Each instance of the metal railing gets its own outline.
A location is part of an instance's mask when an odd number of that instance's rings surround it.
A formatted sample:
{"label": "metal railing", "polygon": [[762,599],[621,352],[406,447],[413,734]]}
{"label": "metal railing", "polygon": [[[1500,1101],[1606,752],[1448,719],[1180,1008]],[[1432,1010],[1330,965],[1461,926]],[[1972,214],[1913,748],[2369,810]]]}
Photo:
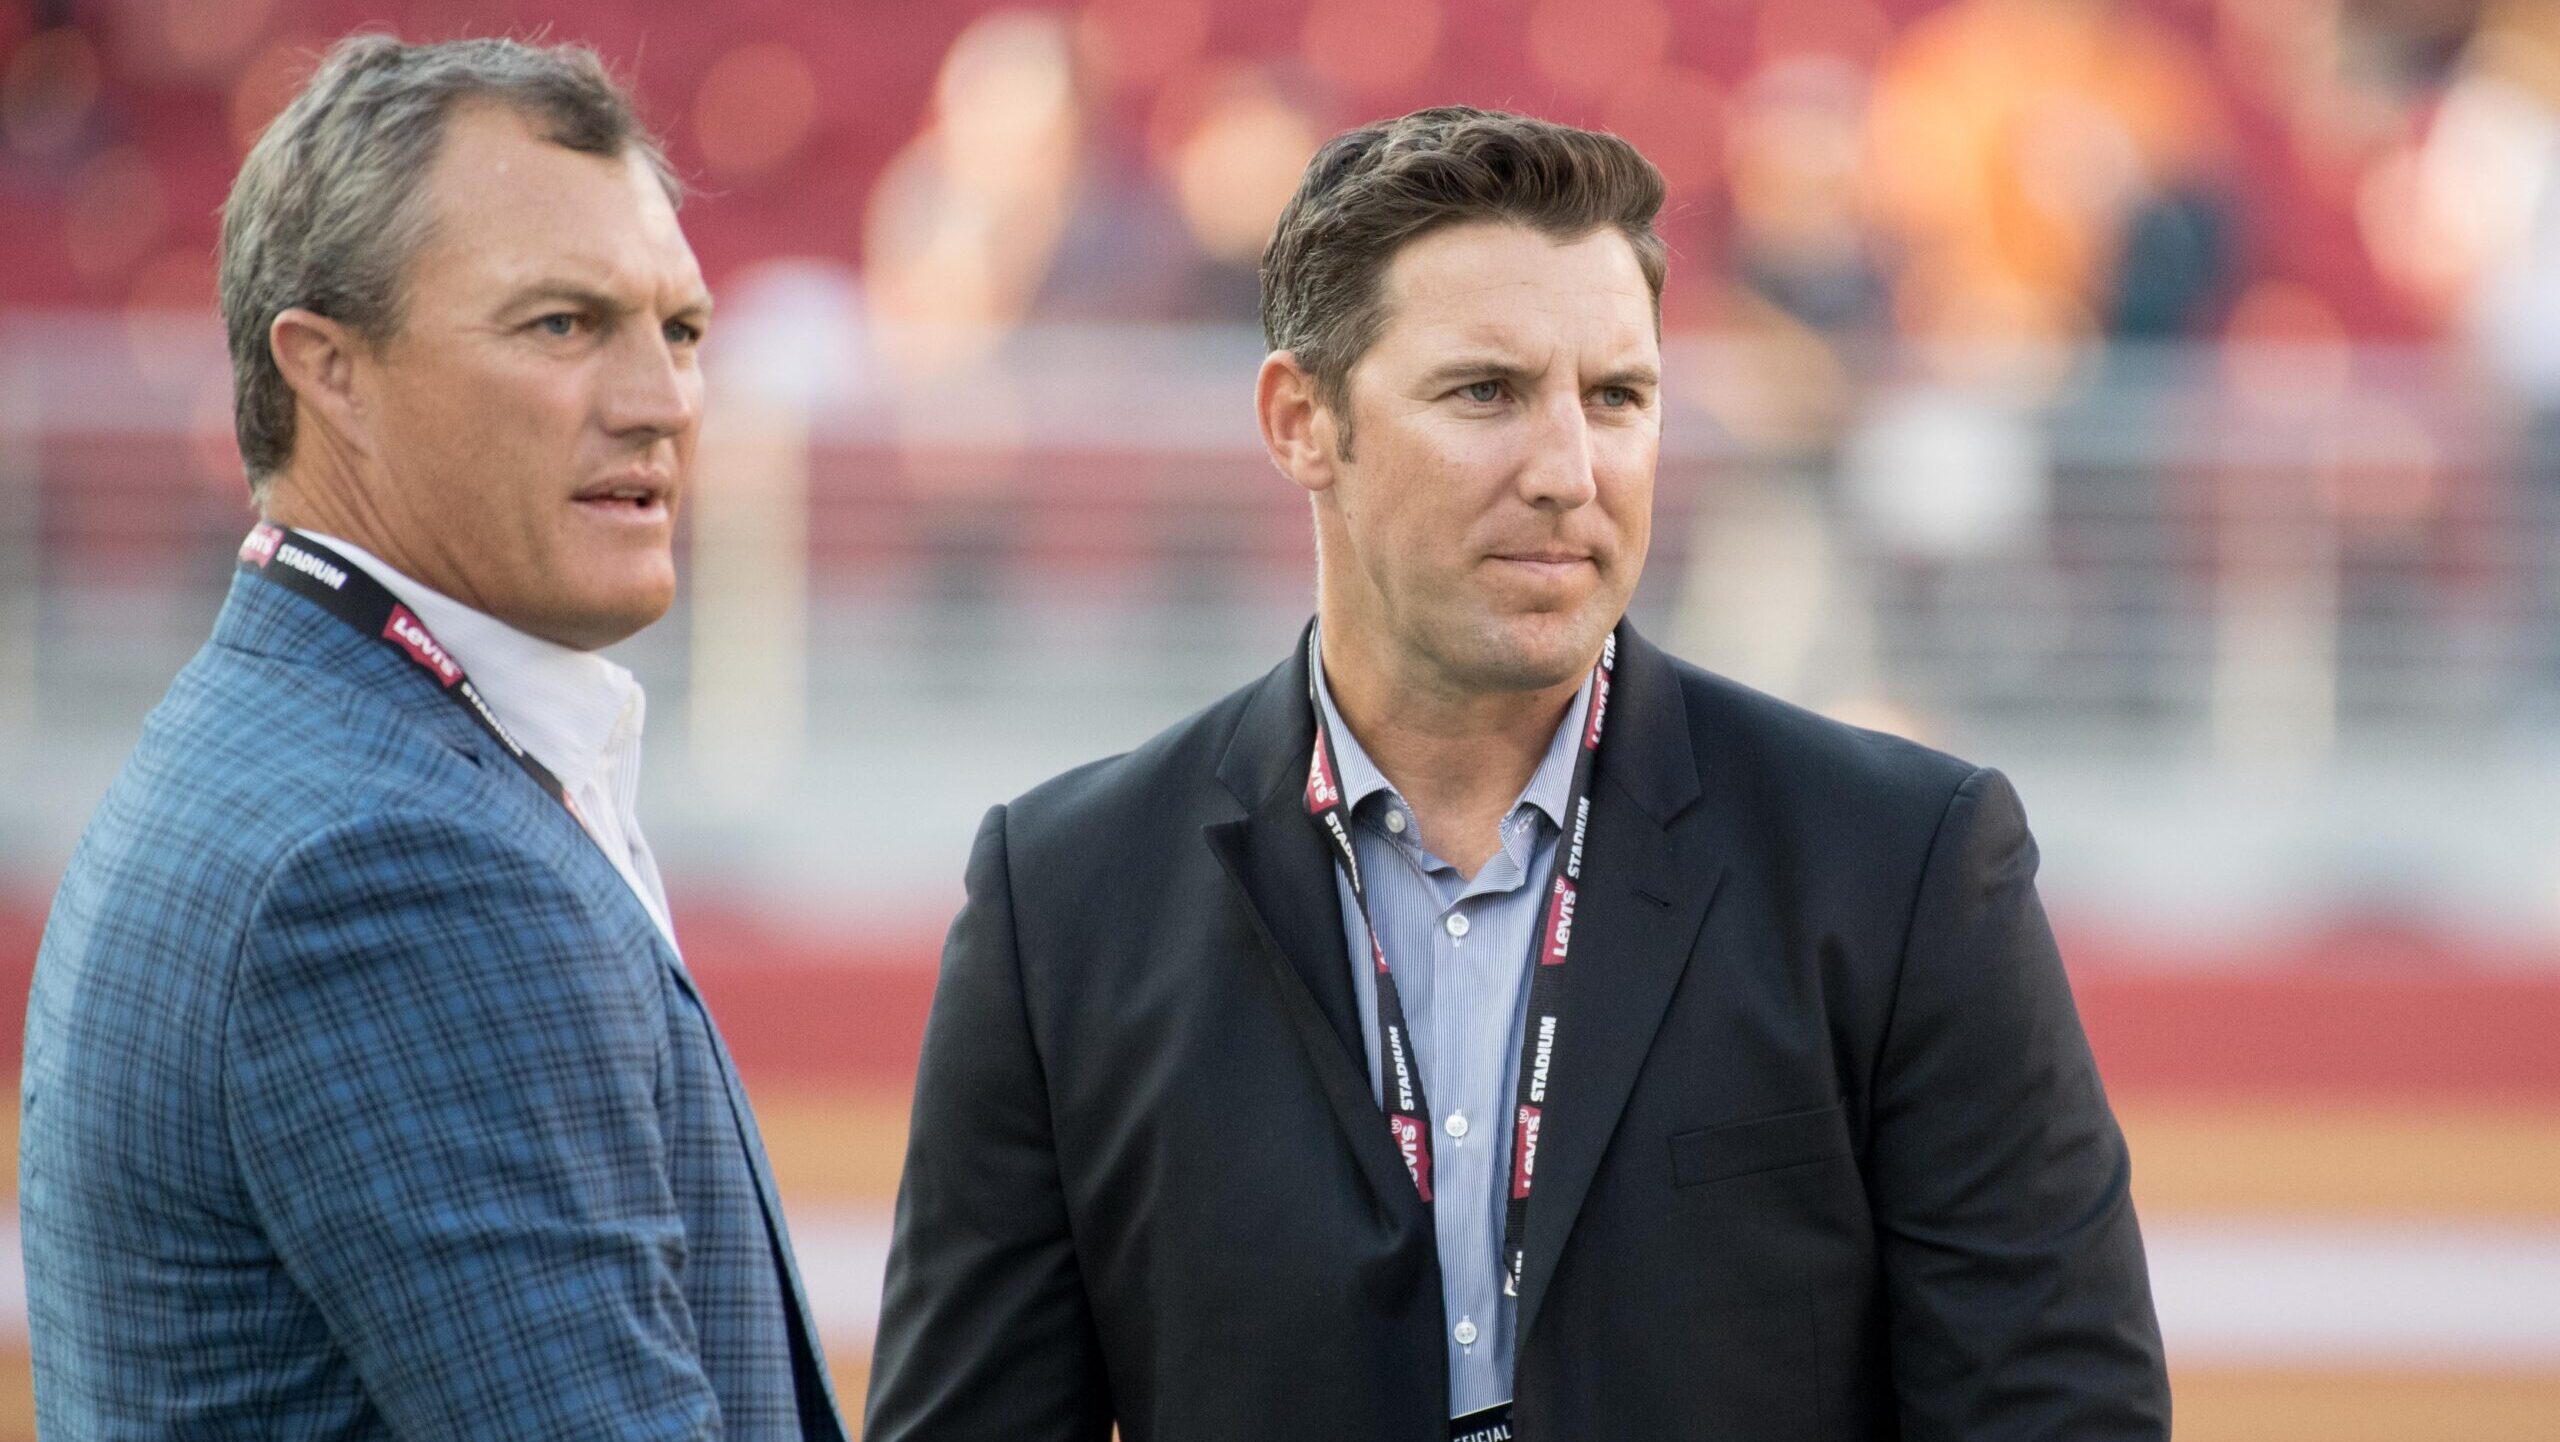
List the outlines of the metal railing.
{"label": "metal railing", "polygon": [[[1746,340],[1691,336],[1667,342],[1666,435],[1640,625],[1690,657],[1809,705],[2027,764],[2281,777],[2416,757],[2458,773],[2466,758],[2560,739],[2560,446],[2455,357],[2435,353],[2166,349],[1955,364],[1916,355],[1844,355],[1811,408],[1791,371]],[[1123,746],[1267,667],[1310,608],[1307,503],[1263,458],[1249,415],[1257,337],[1234,330],[1052,329],[930,349],[935,365],[892,365],[883,337],[829,337],[824,365],[791,332],[742,326],[714,357],[713,406],[687,522],[687,587],[677,615],[626,648],[652,691],[652,757],[683,749],[674,785],[746,829],[893,756],[956,821],[1054,765]],[[144,711],[205,633],[248,511],[229,447],[225,359],[209,318],[21,313],[0,317],[0,769],[40,795],[15,854],[51,858]]]}

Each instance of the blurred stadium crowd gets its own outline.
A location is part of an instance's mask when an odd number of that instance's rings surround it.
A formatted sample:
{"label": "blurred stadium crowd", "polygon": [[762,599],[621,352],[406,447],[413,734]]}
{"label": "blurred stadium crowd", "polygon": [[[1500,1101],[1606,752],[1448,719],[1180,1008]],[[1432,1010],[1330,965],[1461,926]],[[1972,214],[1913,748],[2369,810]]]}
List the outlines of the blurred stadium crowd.
{"label": "blurred stadium crowd", "polygon": [[[2131,1137],[2188,1437],[2548,1439],[2560,1414],[2560,565],[2560,5],[2550,0],[1061,0],[1055,4],[621,0],[21,0],[0,11],[0,983],[19,1005],[46,895],[141,715],[205,632],[245,510],[213,295],[215,215],[242,153],[332,37],[371,24],[414,38],[533,32],[592,44],[628,75],[695,190],[684,223],[721,302],[708,355],[714,389],[679,612],[625,656],[652,692],[646,813],[687,946],[756,1091],[838,1362],[858,1389],[916,1034],[976,814],[1060,766],[1124,747],[1277,660],[1309,605],[1304,509],[1258,453],[1249,411],[1258,252],[1310,152],[1342,126],[1432,103],[1509,107],[1625,133],[1669,180],[1668,415],[1655,552],[1637,619],[1692,658],[1810,705],[1909,732],[2011,770],[2033,809],[2084,1012]],[[22,1414],[23,1362],[0,1366],[0,1435]]]}
{"label": "blurred stadium crowd", "polygon": [[[0,16],[1,272],[11,308],[127,321],[100,339],[85,397],[186,371],[185,326],[210,314],[214,215],[237,158],[327,37],[369,23],[420,35],[537,28],[594,43],[629,70],[699,192],[687,226],[735,321],[719,365],[792,394],[838,440],[866,394],[886,401],[888,449],[912,453],[928,433],[982,453],[972,464],[909,466],[886,498],[821,453],[806,517],[819,590],[874,562],[879,508],[962,492],[1114,506],[1125,467],[995,475],[983,452],[1041,447],[1039,425],[953,406],[1028,352],[1023,337],[1251,327],[1259,245],[1314,141],[1357,119],[1445,100],[1526,108],[1633,137],[1672,183],[1670,329],[1710,339],[1680,372],[1673,443],[1719,462],[1710,548],[1800,559],[1786,580],[1719,563],[1676,594],[1684,639],[1748,677],[1819,705],[1868,708],[1925,731],[1954,713],[2113,688],[2094,725],[2158,704],[2196,709],[2220,746],[2323,753],[2342,707],[2391,714],[2548,701],[2542,603],[2560,434],[2560,10],[2528,0],[1482,0],[1097,0],[1069,6],[562,3],[36,0]],[[217,375],[199,375],[168,428],[198,440],[177,505],[237,497]],[[171,558],[129,526],[82,527],[79,497],[54,500],[46,527],[148,567]],[[2231,588],[2221,627],[2180,628],[2193,586]],[[965,549],[1006,524],[928,515],[913,523]],[[2009,660],[1964,655],[1996,599],[1992,629]],[[2053,653],[2096,648],[2106,673],[2075,672]],[[1068,370],[1146,366],[1123,350]],[[1176,357],[1159,368],[1177,386],[1201,368]]]}
{"label": "blurred stadium crowd", "polygon": [[1256,6],[1212,0],[1098,0],[1079,6],[564,3],[31,0],[0,15],[0,130],[7,144],[5,266],[13,303],[193,308],[208,300],[213,216],[239,155],[331,36],[368,24],[416,35],[540,29],[593,42],[630,71],[705,194],[689,229],[716,280],[779,254],[823,258],[862,276],[878,321],[893,330],[1067,319],[1249,321],[1262,235],[1316,138],[1360,118],[1451,100],[1571,115],[1636,139],[1671,181],[1680,261],[1668,322],[1770,333],[1807,348],[1801,384],[1880,338],[2083,342],[2164,337],[2312,342],[2471,338],[2492,369],[2531,394],[2560,386],[2549,327],[2522,323],[2551,282],[2551,140],[2560,105],[2560,18],[2532,0],[1717,0],[1325,0]]}

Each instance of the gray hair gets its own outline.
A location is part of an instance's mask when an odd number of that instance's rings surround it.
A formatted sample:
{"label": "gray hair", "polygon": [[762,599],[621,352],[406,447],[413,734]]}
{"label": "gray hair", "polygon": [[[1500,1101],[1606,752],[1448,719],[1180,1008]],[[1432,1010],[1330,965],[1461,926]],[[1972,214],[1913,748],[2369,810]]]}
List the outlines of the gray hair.
{"label": "gray hair", "polygon": [[271,353],[268,333],[280,312],[299,306],[341,322],[371,343],[391,339],[401,327],[407,268],[426,238],[432,216],[423,203],[424,185],[453,109],[465,101],[488,101],[516,108],[563,148],[603,156],[636,155],[654,171],[673,203],[683,195],[658,142],[638,120],[631,98],[592,50],[576,45],[540,46],[507,39],[473,39],[412,46],[385,34],[360,34],[334,45],[303,90],[265,130],[245,160],[223,208],[219,289],[233,372],[235,431],[254,498],[293,453],[296,402]]}

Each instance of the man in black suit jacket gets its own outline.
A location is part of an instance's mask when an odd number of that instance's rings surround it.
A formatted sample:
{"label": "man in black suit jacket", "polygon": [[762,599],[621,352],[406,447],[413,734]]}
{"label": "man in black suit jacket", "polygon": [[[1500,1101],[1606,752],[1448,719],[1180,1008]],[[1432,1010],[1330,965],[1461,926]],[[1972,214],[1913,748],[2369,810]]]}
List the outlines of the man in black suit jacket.
{"label": "man in black suit jacket", "polygon": [[[1276,464],[1313,495],[1320,563],[1317,646],[1130,754],[1072,772],[991,813],[978,838],[926,1040],[872,1383],[872,1439],[1363,1439],[2165,1439],[2169,1403],[2125,1158],[2032,885],[2036,854],[2015,795],[1999,774],[1797,710],[1666,657],[1622,622],[1646,549],[1659,423],[1660,177],[1622,141],[1512,116],[1444,109],[1345,134],[1319,152],[1267,251],[1259,417]],[[1468,955],[1513,989],[1470,1031],[1428,910],[1463,888],[1487,918],[1512,905],[1529,948]],[[1503,1144],[1502,1187],[1446,1186],[1469,1127],[1430,1109],[1468,1061],[1497,1067],[1514,1124],[1475,1133]],[[1453,1300],[1500,1288],[1483,1328]],[[1424,926],[1400,923],[1397,898],[1424,898]]]}

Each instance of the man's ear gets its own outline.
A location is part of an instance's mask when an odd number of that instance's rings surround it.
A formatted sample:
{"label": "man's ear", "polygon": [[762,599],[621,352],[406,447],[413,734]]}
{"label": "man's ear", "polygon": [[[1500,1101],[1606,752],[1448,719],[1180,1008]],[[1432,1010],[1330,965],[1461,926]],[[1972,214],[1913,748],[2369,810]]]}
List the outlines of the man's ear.
{"label": "man's ear", "polygon": [[297,306],[281,311],[270,326],[268,339],[271,355],[296,399],[301,413],[348,442],[357,442],[365,434],[364,406],[355,386],[360,339],[340,321]]}
{"label": "man's ear", "polygon": [[1288,351],[1275,351],[1266,356],[1257,378],[1256,409],[1262,437],[1274,464],[1292,481],[1314,494],[1329,489],[1338,477],[1337,419],[1318,396],[1315,380]]}

